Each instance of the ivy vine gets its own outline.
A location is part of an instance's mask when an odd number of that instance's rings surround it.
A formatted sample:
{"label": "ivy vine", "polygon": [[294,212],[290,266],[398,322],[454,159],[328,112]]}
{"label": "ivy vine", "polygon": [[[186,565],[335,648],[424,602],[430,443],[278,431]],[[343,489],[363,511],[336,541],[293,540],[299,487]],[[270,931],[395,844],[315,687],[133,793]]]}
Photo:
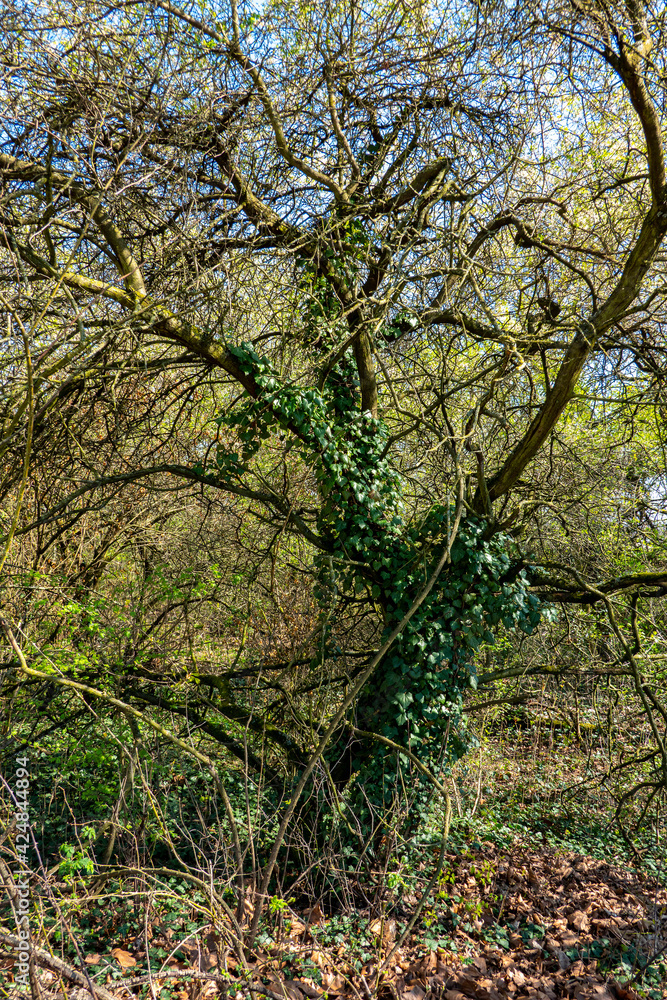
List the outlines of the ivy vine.
{"label": "ivy vine", "polygon": [[[434,505],[419,523],[407,522],[401,479],[386,456],[387,429],[382,420],[360,411],[354,363],[350,350],[337,360],[320,390],[283,382],[268,361],[246,343],[230,348],[241,370],[251,375],[262,391],[259,398],[245,401],[240,409],[218,416],[217,422],[235,432],[241,444],[241,454],[218,446],[214,465],[204,471],[217,477],[242,477],[248,463],[277,428],[290,432],[295,446],[316,477],[321,503],[317,527],[326,552],[316,554],[316,596],[326,616],[337,594],[366,594],[383,617],[385,636],[391,632],[420,594],[448,539],[453,510],[447,505]],[[386,657],[354,708],[354,724],[364,731],[372,731],[415,752],[424,763],[438,770],[465,751],[467,742],[460,711],[465,688],[476,685],[475,652],[482,643],[492,644],[497,626],[532,632],[541,619],[539,600],[529,592],[529,581],[514,540],[502,532],[489,536],[484,520],[469,513],[461,522],[448,565]],[[331,772],[356,812],[387,809],[409,759],[380,743],[349,742],[343,735],[328,753]],[[321,278],[311,282],[310,300],[305,319],[306,339],[340,343],[340,312],[330,288]],[[354,790],[363,787],[362,799]]]}

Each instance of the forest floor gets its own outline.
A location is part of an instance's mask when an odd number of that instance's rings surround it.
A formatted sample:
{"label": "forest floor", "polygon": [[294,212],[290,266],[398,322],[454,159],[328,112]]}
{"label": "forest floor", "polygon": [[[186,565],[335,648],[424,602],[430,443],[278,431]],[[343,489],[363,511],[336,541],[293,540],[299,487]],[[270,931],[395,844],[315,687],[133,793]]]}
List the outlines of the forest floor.
{"label": "forest floor", "polygon": [[[313,986],[346,997],[364,998],[370,995],[405,1000],[464,1000],[498,1000],[508,998],[557,998],[630,1000],[639,995],[667,996],[667,979],[658,959],[667,947],[667,892],[655,880],[593,858],[544,847],[536,850],[520,845],[508,851],[486,842],[473,851],[448,857],[448,900],[435,900],[435,908],[450,926],[455,924],[448,947],[432,949],[423,930],[417,930],[392,955],[396,931],[394,922],[376,920],[369,925],[379,940],[379,954],[356,971],[347,961],[344,947],[334,954],[318,945],[327,921],[318,915],[316,924],[300,921],[292,925],[293,948],[321,967],[321,983],[311,980],[306,990],[298,981],[284,979],[285,955],[278,961],[269,957],[254,964],[256,975],[267,977],[273,994],[295,1000],[313,996]],[[639,971],[640,956],[655,960],[649,980],[655,988],[631,981]]]}
{"label": "forest floor", "polygon": [[[508,850],[488,842],[446,858],[446,892],[441,889],[429,903],[423,919],[403,943],[399,942],[401,923],[360,913],[356,922],[341,923],[339,916],[326,917],[319,906],[281,914],[281,931],[242,965],[234,951],[224,947],[210,927],[180,942],[175,928],[149,927],[150,950],[163,946],[171,956],[148,990],[145,976],[145,939],[115,939],[106,955],[88,954],[83,957],[93,980],[116,997],[151,996],[181,1000],[205,1000],[222,995],[238,1000],[265,995],[273,1000],[311,1000],[322,996],[362,1000],[505,1000],[573,998],[577,1000],[621,1000],[667,996],[664,956],[667,949],[667,890],[653,878],[604,861],[543,846],[537,849],[518,844]],[[61,974],[47,969],[40,973],[46,999],[63,995]],[[0,996],[12,997],[13,958],[0,959]],[[79,989],[65,993],[73,1000],[82,1000],[89,992]],[[449,935],[446,942],[434,940],[434,929]],[[411,901],[408,896],[402,911],[408,913]]]}
{"label": "forest floor", "polygon": [[[153,1000],[252,1000],[318,1000],[553,1000],[650,1000],[667,999],[667,882],[660,844],[639,852],[623,843],[595,771],[604,772],[604,760],[588,750],[579,754],[576,747],[530,747],[495,739],[484,742],[463,765],[456,782],[455,815],[445,856],[428,899],[420,899],[439,862],[437,847],[423,850],[418,862],[406,863],[391,880],[379,873],[375,884],[350,884],[351,908],[327,907],[324,900],[277,899],[260,928],[255,951],[245,953],[217,935],[193,893],[182,884],[165,901],[143,892],[133,901],[133,881],[104,903],[82,885],[76,892],[54,882],[51,894],[61,892],[58,915],[35,939],[47,940],[61,964],[49,964],[47,951],[40,955],[43,1000],[90,998],[82,971],[101,999],[143,997]],[[0,998],[26,997],[16,989],[8,918],[0,929]],[[574,794],[565,794],[564,774]]]}

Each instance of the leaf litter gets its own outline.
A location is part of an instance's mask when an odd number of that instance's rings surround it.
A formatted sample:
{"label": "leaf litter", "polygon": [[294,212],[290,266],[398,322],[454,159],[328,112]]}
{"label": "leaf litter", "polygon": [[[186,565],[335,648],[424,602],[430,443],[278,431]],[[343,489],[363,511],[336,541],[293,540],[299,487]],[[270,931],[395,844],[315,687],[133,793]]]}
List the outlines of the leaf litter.
{"label": "leaf litter", "polygon": [[[650,961],[657,970],[667,954],[667,890],[650,876],[580,854],[516,845],[506,849],[487,842],[463,853],[446,855],[447,884],[427,903],[428,922],[436,920],[447,937],[447,946],[435,945],[428,927],[418,921],[408,939],[402,942],[401,925],[394,915],[361,911],[372,946],[361,948],[357,940],[336,938],[335,946],[325,943],[328,918],[317,901],[300,912],[289,910],[282,939],[256,949],[245,967],[212,929],[180,951],[186,958],[169,957],[166,969],[129,979],[129,970],[139,972],[143,955],[128,940],[113,944],[110,963],[124,970],[122,981],[107,974],[105,988],[119,997],[142,996],[149,980],[152,995],[187,1000],[226,997],[230,1000],[266,997],[270,1000],[520,1000],[636,1000],[643,997],[667,997],[667,982],[649,992],[637,972]],[[604,970],[615,966],[626,970],[620,981]],[[42,976],[47,997],[53,975],[45,971]]]}

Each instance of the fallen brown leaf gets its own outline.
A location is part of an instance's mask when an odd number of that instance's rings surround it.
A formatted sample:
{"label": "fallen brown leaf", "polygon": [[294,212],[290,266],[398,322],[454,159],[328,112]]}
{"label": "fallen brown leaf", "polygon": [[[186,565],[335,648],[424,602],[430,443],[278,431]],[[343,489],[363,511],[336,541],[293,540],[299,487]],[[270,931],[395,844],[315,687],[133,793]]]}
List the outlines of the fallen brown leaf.
{"label": "fallen brown leaf", "polygon": [[590,928],[590,922],[588,916],[580,910],[576,910],[568,918],[570,924],[575,930],[586,933]]}
{"label": "fallen brown leaf", "polygon": [[325,971],[322,975],[322,982],[328,992],[332,992],[336,993],[341,992],[345,989],[345,980],[341,975]]}
{"label": "fallen brown leaf", "polygon": [[111,952],[112,957],[115,958],[118,963],[123,970],[134,967],[137,963],[135,958],[128,952],[120,948],[114,948]]}

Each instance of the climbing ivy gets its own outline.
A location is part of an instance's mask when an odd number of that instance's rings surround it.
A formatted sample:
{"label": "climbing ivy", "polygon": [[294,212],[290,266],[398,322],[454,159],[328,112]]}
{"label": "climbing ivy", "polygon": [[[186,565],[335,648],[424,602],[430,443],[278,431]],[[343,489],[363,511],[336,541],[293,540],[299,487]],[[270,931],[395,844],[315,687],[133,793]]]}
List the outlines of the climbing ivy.
{"label": "climbing ivy", "polygon": [[[416,601],[447,543],[453,512],[449,505],[434,505],[418,523],[406,520],[401,479],[386,456],[387,430],[384,422],[359,409],[355,369],[350,351],[338,359],[319,390],[283,382],[267,360],[246,343],[230,348],[240,366],[262,390],[259,397],[217,418],[219,425],[234,430],[241,444],[241,454],[218,446],[213,474],[218,477],[242,476],[246,465],[276,428],[289,432],[304,461],[313,469],[321,499],[318,528],[324,549],[315,556],[317,575],[316,595],[329,623],[332,604],[340,594],[365,594],[383,616],[386,637]],[[354,708],[354,724],[360,729],[377,733],[418,753],[421,760],[436,770],[465,750],[466,738],[459,711],[466,686],[476,686],[475,652],[481,643],[493,643],[495,625],[532,632],[540,620],[539,600],[528,592],[528,579],[515,543],[505,533],[490,533],[484,520],[469,513],[461,522],[448,565],[390,650]],[[360,814],[364,808],[354,790],[363,786],[363,798],[378,810],[387,809],[407,758],[376,742],[348,741],[344,734],[328,753],[333,779]],[[318,279],[306,316],[307,337],[340,342],[338,307],[327,285]]]}

